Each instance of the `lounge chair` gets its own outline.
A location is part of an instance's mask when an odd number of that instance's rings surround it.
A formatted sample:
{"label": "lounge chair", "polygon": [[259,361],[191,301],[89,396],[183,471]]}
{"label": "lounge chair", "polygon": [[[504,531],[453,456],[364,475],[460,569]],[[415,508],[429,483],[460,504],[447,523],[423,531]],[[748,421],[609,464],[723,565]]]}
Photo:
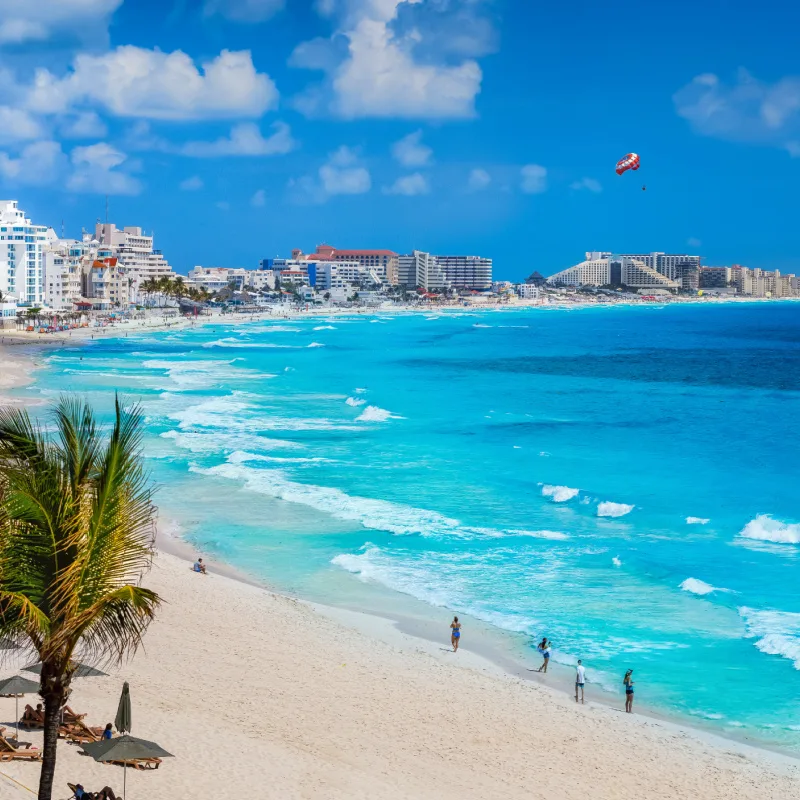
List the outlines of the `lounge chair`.
{"label": "lounge chair", "polygon": [[41,751],[34,747],[28,746],[23,748],[16,745],[0,734],[0,761],[25,760],[40,761],[42,757]]}
{"label": "lounge chair", "polygon": [[163,760],[159,758],[149,758],[145,759],[139,759],[124,761],[109,761],[103,763],[109,763],[121,766],[127,766],[134,769],[141,770],[149,770],[158,769]]}
{"label": "lounge chair", "polygon": [[77,714],[68,706],[64,706],[62,713],[62,720],[63,724],[76,723],[83,720],[88,715],[84,714]]}
{"label": "lounge chair", "polygon": [[79,744],[87,742],[96,742],[101,740],[104,728],[100,727],[89,727],[82,719],[75,722],[62,724],[59,728],[59,734],[68,741]]}
{"label": "lounge chair", "polygon": [[[69,783],[67,785],[72,792],[72,796],[69,800],[75,800],[76,793],[77,789],[77,785]],[[122,796],[115,793],[113,793],[113,796],[122,800]],[[105,787],[100,793],[102,793],[106,789],[110,789],[110,787]],[[93,792],[92,795],[96,796],[99,793]]]}

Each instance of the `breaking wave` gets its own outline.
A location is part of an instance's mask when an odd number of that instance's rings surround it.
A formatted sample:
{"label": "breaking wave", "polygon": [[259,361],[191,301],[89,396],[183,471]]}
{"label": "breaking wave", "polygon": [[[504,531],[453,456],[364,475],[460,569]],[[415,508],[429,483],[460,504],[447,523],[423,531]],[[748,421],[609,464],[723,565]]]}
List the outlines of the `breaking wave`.
{"label": "breaking wave", "polygon": [[757,649],[768,655],[773,655],[782,657],[792,661],[795,669],[800,670],[800,614],[796,613],[770,610],[759,610],[747,607],[740,607],[738,611],[745,623],[748,637],[756,639],[755,645]]}
{"label": "breaking wave", "polygon": [[613,518],[625,516],[633,510],[634,506],[632,505],[608,501],[604,501],[599,503],[597,510],[597,515],[601,517],[613,517]]}
{"label": "breaking wave", "polygon": [[552,485],[544,484],[541,490],[543,496],[550,497],[553,502],[560,503],[571,500],[579,494],[579,489],[558,485]]}
{"label": "breaking wave", "polygon": [[738,535],[744,538],[783,544],[800,544],[800,524],[794,523],[787,523],[776,519],[766,514],[761,514],[746,524]]}
{"label": "breaking wave", "polygon": [[385,422],[391,419],[404,419],[404,417],[393,414],[387,410],[386,410],[377,406],[368,405],[364,410],[356,419],[357,421],[366,422]]}

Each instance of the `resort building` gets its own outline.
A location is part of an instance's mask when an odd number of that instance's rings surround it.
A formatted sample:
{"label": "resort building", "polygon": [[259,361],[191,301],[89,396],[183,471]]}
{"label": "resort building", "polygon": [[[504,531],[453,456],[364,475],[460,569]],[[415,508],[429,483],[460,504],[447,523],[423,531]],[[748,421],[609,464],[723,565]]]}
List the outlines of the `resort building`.
{"label": "resort building", "polygon": [[412,254],[399,256],[398,263],[400,285],[410,288],[420,288],[428,292],[435,292],[450,288],[450,284],[447,278],[445,271],[439,264],[436,256],[415,249]]}
{"label": "resort building", "polygon": [[540,290],[539,286],[527,283],[516,286],[517,292],[520,298],[528,300],[537,299],[540,297]]}
{"label": "resort building", "polygon": [[0,204],[0,290],[7,303],[12,301],[22,306],[30,307],[44,304],[44,251],[49,241],[55,238],[55,234],[45,226],[34,225],[19,208],[17,200],[2,200]]}
{"label": "resort building", "polygon": [[73,311],[76,303],[82,300],[84,263],[86,259],[94,260],[92,249],[89,245],[74,239],[58,239],[49,243],[43,254],[44,272],[44,301],[48,307],[56,311]]}
{"label": "resort building", "polygon": [[732,270],[727,267],[713,267],[709,266],[700,268],[699,281],[699,288],[703,289],[722,288],[726,288],[730,286]]}
{"label": "resort building", "polygon": [[602,253],[586,253],[586,259],[575,265],[552,275],[547,279],[547,283],[557,286],[601,286],[611,284],[610,259],[610,254]]}
{"label": "resort building", "polygon": [[439,267],[443,272],[446,280],[450,286],[460,289],[486,290],[492,288],[492,273],[493,263],[492,259],[478,256],[463,256],[437,255],[435,258]]}
{"label": "resort building", "polygon": [[383,249],[339,249],[326,244],[317,245],[314,254],[305,254],[299,249],[293,249],[292,254],[292,260],[299,261],[317,261],[356,262],[368,273],[372,282],[377,284],[386,283],[395,286],[398,282],[398,254],[392,251]]}
{"label": "resort building", "polygon": [[653,252],[646,254],[621,254],[614,256],[619,259],[633,259],[658,272],[662,275],[672,280],[680,283],[688,268],[700,271],[701,257],[687,254],[671,254],[660,252]]}
{"label": "resort building", "polygon": [[125,227],[121,230],[111,223],[97,223],[94,240],[101,249],[104,247],[108,249],[108,253],[98,251],[98,257],[116,257],[122,267],[126,268],[132,281],[133,295],[138,297],[140,285],[149,279],[157,280],[164,277],[173,279],[177,277],[160,250],[153,249],[153,236],[144,235],[141,227]]}
{"label": "resort building", "polygon": [[97,309],[106,310],[117,308],[127,308],[130,302],[132,278],[125,267],[120,264],[117,258],[112,257],[94,259],[88,269],[84,267],[83,276],[83,291],[84,297],[92,301],[92,305]]}
{"label": "resort building", "polygon": [[603,252],[587,252],[585,260],[574,266],[550,276],[547,280],[550,285],[561,286],[625,286],[636,289],[680,289],[680,283],[665,276],[652,267],[637,259],[626,256],[616,256]]}

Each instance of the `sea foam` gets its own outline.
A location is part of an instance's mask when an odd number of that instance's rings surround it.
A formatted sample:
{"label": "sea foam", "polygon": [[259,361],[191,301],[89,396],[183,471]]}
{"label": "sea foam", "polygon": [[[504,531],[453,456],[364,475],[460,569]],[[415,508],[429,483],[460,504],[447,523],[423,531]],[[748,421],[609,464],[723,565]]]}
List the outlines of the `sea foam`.
{"label": "sea foam", "polygon": [[706,525],[711,520],[707,518],[702,518],[691,516],[685,518],[686,524],[691,525]]}
{"label": "sea foam", "polygon": [[744,538],[777,543],[784,544],[800,544],[800,524],[794,523],[787,523],[776,519],[766,514],[761,514],[746,524],[738,535]]}
{"label": "sea foam", "polygon": [[366,422],[386,422],[392,419],[405,419],[402,416],[396,415],[385,409],[375,406],[369,405],[364,410],[356,419],[357,421]]}
{"label": "sea foam", "polygon": [[626,515],[634,509],[634,506],[626,504],[608,501],[604,501],[599,503],[597,510],[597,515],[601,517],[621,517]]}
{"label": "sea foam", "polygon": [[690,577],[685,580],[680,584],[680,588],[684,591],[701,596],[710,594],[714,592],[730,592],[730,590],[713,586],[701,580]]}
{"label": "sea foam", "polygon": [[740,607],[738,611],[745,623],[748,637],[756,639],[755,645],[757,649],[766,654],[780,656],[793,662],[795,669],[800,670],[800,613],[768,610],[759,610],[747,607]]}
{"label": "sea foam", "polygon": [[553,502],[559,503],[566,502],[575,497],[579,494],[579,489],[558,485],[552,485],[544,484],[541,490],[542,495],[551,498]]}
{"label": "sea foam", "polygon": [[367,402],[364,399],[352,397],[348,397],[345,401],[346,404],[352,407],[358,407],[363,405]]}

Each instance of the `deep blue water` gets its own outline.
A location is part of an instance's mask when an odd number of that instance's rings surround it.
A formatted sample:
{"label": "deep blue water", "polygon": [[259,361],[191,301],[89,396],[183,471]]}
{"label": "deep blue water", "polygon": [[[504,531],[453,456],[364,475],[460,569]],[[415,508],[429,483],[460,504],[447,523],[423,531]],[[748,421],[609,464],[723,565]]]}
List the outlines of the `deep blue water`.
{"label": "deep blue water", "polygon": [[115,388],[143,403],[148,422],[146,454],[160,491],[161,520],[174,521],[188,539],[282,587],[331,602],[363,594],[369,586],[425,601],[531,637],[551,637],[557,661],[569,664],[582,657],[591,679],[617,692],[625,669],[633,666],[641,700],[721,729],[800,749],[800,304],[758,303],[390,317],[360,316],[221,325],[194,330],[106,339],[50,356],[31,393],[76,389],[108,409]]}

